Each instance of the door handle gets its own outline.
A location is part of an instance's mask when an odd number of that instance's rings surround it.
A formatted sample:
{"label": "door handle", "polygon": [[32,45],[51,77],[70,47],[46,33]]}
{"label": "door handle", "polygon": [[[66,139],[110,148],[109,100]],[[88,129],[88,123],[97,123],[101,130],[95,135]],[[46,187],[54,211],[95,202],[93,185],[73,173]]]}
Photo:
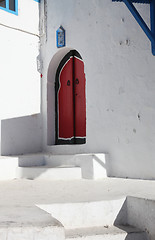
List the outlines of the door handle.
{"label": "door handle", "polygon": [[79,80],[77,78],[75,81],[75,84],[79,84]]}
{"label": "door handle", "polygon": [[70,80],[67,81],[67,86],[70,86]]}

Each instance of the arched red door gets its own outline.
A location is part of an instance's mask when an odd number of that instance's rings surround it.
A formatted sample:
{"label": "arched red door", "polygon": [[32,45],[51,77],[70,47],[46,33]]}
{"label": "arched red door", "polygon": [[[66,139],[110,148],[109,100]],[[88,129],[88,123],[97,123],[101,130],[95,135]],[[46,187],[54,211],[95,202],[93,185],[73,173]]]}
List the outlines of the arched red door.
{"label": "arched red door", "polygon": [[71,50],[62,60],[59,65],[56,74],[55,88],[56,104],[56,144],[82,144],[86,142],[86,106],[85,87],[85,83],[84,64],[82,59],[79,53],[75,50]]}

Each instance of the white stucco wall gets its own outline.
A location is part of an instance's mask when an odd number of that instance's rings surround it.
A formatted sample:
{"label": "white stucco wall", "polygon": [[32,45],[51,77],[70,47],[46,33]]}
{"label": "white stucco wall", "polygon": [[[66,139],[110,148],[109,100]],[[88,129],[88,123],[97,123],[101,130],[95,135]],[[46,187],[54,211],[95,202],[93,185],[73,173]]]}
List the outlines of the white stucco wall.
{"label": "white stucco wall", "polygon": [[39,3],[33,0],[18,0],[18,15],[16,15],[12,14],[0,9],[0,24],[6,25],[7,26],[28,32],[28,33],[39,34]]}
{"label": "white stucco wall", "polygon": [[0,41],[0,50],[1,54],[0,61],[1,70],[0,83],[1,81],[0,96],[1,99],[0,104],[0,114],[1,118],[9,118],[31,114],[40,111],[40,77],[37,71],[37,64],[36,58],[38,54],[38,38],[34,36],[18,31],[13,30],[0,26],[0,30],[2,34]]}
{"label": "white stucco wall", "polygon": [[[14,118],[40,113],[40,75],[37,69],[37,57],[39,54],[39,7],[38,3],[32,0],[18,0],[18,16],[0,9],[0,30],[1,34],[0,41],[0,66],[1,71],[0,78],[0,120],[5,119]],[[29,141],[33,143],[34,139],[29,136]],[[11,126],[16,128],[15,131],[19,129],[16,123],[15,126]],[[14,149],[14,152],[18,152],[20,149]],[[23,138],[24,141],[24,135]]]}
{"label": "white stucco wall", "polygon": [[4,120],[1,121],[1,151],[2,155],[13,155],[29,153],[41,152],[42,150],[42,119],[41,114],[35,114],[33,115],[27,116],[10,119]]}
{"label": "white stucco wall", "polygon": [[[155,178],[155,117],[155,58],[151,52],[151,45],[148,39],[138,25],[124,4],[119,2],[113,2],[110,0],[78,0],[74,1],[70,0],[47,0],[47,39],[42,38],[42,47],[41,52],[43,60],[42,99],[42,104],[44,127],[44,150],[52,151],[54,153],[67,153],[94,152],[109,152],[111,168],[110,176],[141,178]],[[54,55],[58,50],[56,47],[55,32],[61,24],[66,30],[66,47],[75,48],[81,55],[85,63],[87,106],[87,144],[83,145],[61,146],[47,146],[47,75],[49,64]],[[149,5],[141,4],[136,4],[136,6],[149,25]],[[43,1],[41,5],[43,9]]]}

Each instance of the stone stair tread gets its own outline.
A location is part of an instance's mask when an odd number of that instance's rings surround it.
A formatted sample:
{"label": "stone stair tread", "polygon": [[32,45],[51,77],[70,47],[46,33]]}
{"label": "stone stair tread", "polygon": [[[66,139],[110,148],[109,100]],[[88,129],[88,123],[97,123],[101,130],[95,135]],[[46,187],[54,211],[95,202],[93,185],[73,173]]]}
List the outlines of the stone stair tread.
{"label": "stone stair tread", "polygon": [[69,229],[65,230],[65,234],[67,239],[80,237],[87,236],[102,235],[111,234],[115,235],[118,234],[122,234],[139,233],[143,233],[145,232],[141,230],[131,226],[121,226],[123,225],[117,226],[110,226],[106,225],[108,226],[96,227],[85,228]]}
{"label": "stone stair tread", "polygon": [[51,216],[51,215],[35,206],[0,206],[0,228],[7,228],[12,227],[10,228],[23,227],[41,227],[41,228],[45,227],[54,226],[58,227],[62,227],[61,223],[59,222]]}
{"label": "stone stair tread", "polygon": [[69,165],[62,165],[58,167],[55,167],[47,165],[44,165],[40,166],[33,166],[27,167],[29,166],[23,167],[17,167],[16,172],[17,172],[16,174],[17,178],[34,179],[54,180],[68,180],[77,179],[81,179],[81,169],[82,168]]}
{"label": "stone stair tread", "polygon": [[59,240],[64,240],[64,229],[61,223],[55,219],[49,214],[44,211],[43,211],[36,206],[16,206],[18,205],[11,206],[4,205],[0,206],[0,240],[22,240],[20,239],[27,240],[46,240],[51,239],[52,235],[52,239]]}
{"label": "stone stair tread", "polygon": [[56,169],[67,168],[65,169],[70,168],[80,168],[80,167],[73,165],[60,165],[56,167],[55,167],[48,165],[43,165],[41,166],[30,166],[22,167],[20,168],[24,168],[37,169],[35,168],[40,169],[42,168],[47,169]]}

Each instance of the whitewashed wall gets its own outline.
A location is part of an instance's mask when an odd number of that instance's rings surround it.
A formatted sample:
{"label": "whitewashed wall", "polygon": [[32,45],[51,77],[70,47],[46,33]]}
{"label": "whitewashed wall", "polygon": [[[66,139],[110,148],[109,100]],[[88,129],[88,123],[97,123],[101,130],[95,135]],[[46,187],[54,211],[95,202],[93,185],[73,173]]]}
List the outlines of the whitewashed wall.
{"label": "whitewashed wall", "polygon": [[[0,120],[5,119],[21,117],[38,113],[40,113],[40,75],[37,70],[37,61],[36,59],[39,54],[39,5],[36,1],[30,0],[18,0],[18,15],[12,14],[0,9],[0,78]],[[13,152],[17,154],[17,153],[21,152],[21,148],[16,147]],[[9,127],[13,128],[16,132],[18,129],[18,124],[13,125]],[[7,147],[3,145],[5,149],[5,153],[11,154],[9,146],[7,152]],[[34,139],[29,135],[29,141],[33,143]],[[21,141],[25,139],[25,135],[21,136]],[[29,123],[24,127],[29,129]],[[28,153],[31,150],[33,149],[27,149]],[[10,134],[10,142],[12,137]],[[33,150],[35,150],[35,146]]]}
{"label": "whitewashed wall", "polygon": [[4,120],[1,121],[1,150],[3,155],[13,155],[31,153],[37,152],[41,152],[42,150],[42,118],[41,114],[35,114],[33,115]]}
{"label": "whitewashed wall", "polygon": [[[42,47],[41,52],[43,61],[42,98],[44,129],[44,150],[52,151],[54,153],[104,152],[110,152],[111,176],[142,178],[155,178],[155,83],[155,57],[152,56],[150,42],[138,25],[124,4],[107,0],[64,0],[47,0],[47,36],[42,38]],[[87,144],[83,145],[61,146],[47,146],[47,74],[49,65],[52,58],[57,53],[55,32],[61,24],[66,30],[66,47],[75,48],[82,56],[84,60],[87,83]],[[149,25],[149,5],[141,4],[136,4],[136,6]],[[54,103],[50,103],[53,110],[54,112]],[[43,11],[44,5],[42,1],[41,6]],[[52,135],[54,130],[50,130]]]}

